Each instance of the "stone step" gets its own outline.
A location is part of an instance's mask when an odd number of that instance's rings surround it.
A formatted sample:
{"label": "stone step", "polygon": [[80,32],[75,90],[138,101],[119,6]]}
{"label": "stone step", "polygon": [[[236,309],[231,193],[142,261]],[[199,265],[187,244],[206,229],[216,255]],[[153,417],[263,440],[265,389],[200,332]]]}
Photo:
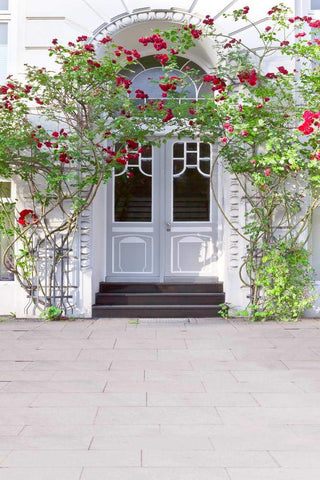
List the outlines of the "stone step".
{"label": "stone step", "polygon": [[117,283],[101,282],[99,290],[100,293],[170,293],[223,293],[223,283],[217,281],[210,283],[141,283],[137,282],[135,283]]}
{"label": "stone step", "polygon": [[170,293],[166,292],[148,293],[130,293],[125,292],[121,293],[96,293],[96,305],[218,305],[225,302],[225,293],[182,293],[178,292]]}
{"label": "stone step", "polygon": [[192,318],[199,317],[219,317],[218,311],[221,309],[216,305],[129,305],[94,305],[92,311],[93,318],[108,318],[112,317],[121,318],[157,318],[155,317],[164,318],[177,318],[188,317]]}

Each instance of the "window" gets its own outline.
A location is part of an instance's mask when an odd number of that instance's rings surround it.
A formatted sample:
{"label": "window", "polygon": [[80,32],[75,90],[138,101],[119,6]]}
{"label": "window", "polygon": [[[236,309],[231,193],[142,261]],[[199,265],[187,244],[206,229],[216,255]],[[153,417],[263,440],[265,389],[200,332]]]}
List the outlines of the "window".
{"label": "window", "polygon": [[320,10],[320,0],[311,0],[311,9],[314,10]]}
{"label": "window", "polygon": [[8,24],[6,23],[0,23],[0,83],[3,84],[6,78],[7,74],[7,67],[8,45]]}
{"label": "window", "polygon": [[[3,255],[10,243],[10,240],[0,229],[0,280],[4,281],[5,280],[13,280],[13,276],[11,272],[9,272],[3,263],[2,258]],[[1,202],[5,203],[6,202],[10,202],[11,194],[11,183],[7,181],[0,181],[0,194]],[[14,211],[9,215],[9,219],[6,215],[2,215],[1,208],[0,204],[0,223],[5,226],[10,227],[11,222],[14,221]],[[10,261],[10,254],[9,256],[7,261]]]}
{"label": "window", "polygon": [[0,10],[8,10],[8,0],[0,0]]}

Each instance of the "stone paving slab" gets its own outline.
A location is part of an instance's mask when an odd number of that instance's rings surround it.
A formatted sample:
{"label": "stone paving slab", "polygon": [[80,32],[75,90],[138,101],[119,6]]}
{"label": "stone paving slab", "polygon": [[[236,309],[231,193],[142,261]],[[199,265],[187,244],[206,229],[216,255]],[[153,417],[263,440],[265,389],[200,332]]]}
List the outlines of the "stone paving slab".
{"label": "stone paving slab", "polygon": [[257,323],[211,318],[173,319],[142,319],[134,323],[129,319],[107,319],[48,322],[36,320],[12,320],[0,323],[0,480],[287,480],[320,480],[320,320],[309,319],[287,324],[273,322]]}

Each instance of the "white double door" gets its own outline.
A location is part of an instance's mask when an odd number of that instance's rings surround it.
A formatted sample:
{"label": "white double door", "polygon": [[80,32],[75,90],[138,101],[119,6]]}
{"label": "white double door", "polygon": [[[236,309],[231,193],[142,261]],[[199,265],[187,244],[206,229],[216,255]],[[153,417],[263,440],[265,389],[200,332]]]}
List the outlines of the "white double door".
{"label": "white double door", "polygon": [[200,143],[193,140],[182,140],[174,139],[158,147],[147,145],[139,156],[133,154],[127,166],[116,172],[107,187],[107,281],[133,282],[198,281],[217,276],[217,211],[213,203],[210,181],[212,158],[212,147],[208,144]]}

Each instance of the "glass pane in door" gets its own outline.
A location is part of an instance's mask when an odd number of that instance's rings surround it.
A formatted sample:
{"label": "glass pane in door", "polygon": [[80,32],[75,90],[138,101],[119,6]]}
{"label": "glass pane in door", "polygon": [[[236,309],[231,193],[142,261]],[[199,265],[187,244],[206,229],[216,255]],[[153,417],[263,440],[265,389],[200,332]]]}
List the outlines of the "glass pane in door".
{"label": "glass pane in door", "polygon": [[[210,221],[210,145],[204,144],[198,144],[195,142],[184,143],[174,144],[173,153],[173,221],[188,222],[201,222]],[[178,150],[177,145],[179,145],[179,155],[175,156]]]}
{"label": "glass pane in door", "polygon": [[152,147],[144,147],[142,152],[139,156],[139,159],[131,159],[121,173],[115,174],[114,179],[114,222],[152,222]]}

